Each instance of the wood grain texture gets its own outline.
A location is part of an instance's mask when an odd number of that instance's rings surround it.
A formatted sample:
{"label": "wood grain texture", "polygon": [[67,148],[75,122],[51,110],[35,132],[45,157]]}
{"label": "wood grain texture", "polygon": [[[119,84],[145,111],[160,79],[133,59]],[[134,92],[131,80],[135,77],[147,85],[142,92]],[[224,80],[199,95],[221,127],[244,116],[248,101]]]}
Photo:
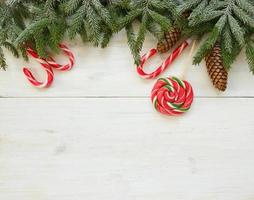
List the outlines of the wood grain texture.
{"label": "wood grain texture", "polygon": [[130,199],[141,200],[167,199],[182,200],[250,200],[254,198],[254,158],[254,136],[253,117],[246,117],[254,111],[254,99],[234,99],[200,98],[196,99],[192,109],[188,114],[178,118],[164,117],[158,114],[152,109],[148,98],[136,98],[104,99],[90,98],[69,99],[55,98],[51,99],[43,98],[33,98],[5,99],[1,98],[0,102],[1,108],[0,123],[0,199],[9,200],[63,200],[76,199],[95,200],[99,199],[108,200]]}
{"label": "wood grain texture", "polygon": [[[74,97],[79,96],[83,97],[88,96],[149,96],[155,80],[143,80],[138,77],[130,52],[127,46],[125,33],[121,31],[112,41],[107,49],[94,48],[87,44],[85,45],[79,40],[72,42],[66,42],[76,56],[76,64],[72,71],[66,73],[56,72],[55,82],[51,88],[46,90],[39,90],[30,86],[22,73],[22,66],[27,66],[32,67],[39,77],[44,77],[39,65],[32,60],[28,64],[20,59],[14,59],[12,55],[7,54],[7,61],[9,65],[8,74],[0,70],[0,96],[9,97],[36,97],[63,97],[70,96]],[[229,83],[227,92],[223,93],[219,93],[214,89],[206,71],[204,62],[199,66],[191,66],[191,61],[187,61],[190,66],[186,78],[193,86],[197,96],[254,96],[254,92],[253,88],[254,80],[253,76],[249,71],[243,54],[235,63],[229,74]],[[176,75],[177,76],[182,74],[183,70],[190,48],[187,48],[180,58],[176,60],[171,67],[162,74],[162,76]],[[146,66],[147,71],[150,71],[160,64],[170,53],[156,56]],[[156,46],[156,41],[148,36],[143,52],[147,52],[152,47]],[[66,62],[66,58],[59,56],[58,61]]]}
{"label": "wood grain texture", "polygon": [[[44,77],[40,67],[33,61],[28,63],[18,60],[7,54],[7,61],[9,65],[7,72],[0,71],[0,200],[254,200],[254,195],[254,117],[254,104],[253,77],[248,71],[248,66],[241,55],[230,72],[228,91],[223,94],[217,92],[212,86],[203,63],[198,67],[190,66],[186,79],[191,82],[195,90],[196,97],[192,108],[187,114],[180,117],[165,117],[153,110],[149,97],[154,80],[148,81],[141,80],[137,75],[123,31],[112,40],[109,48],[104,50],[81,44],[79,40],[67,43],[76,55],[76,66],[68,73],[56,72],[55,82],[50,89],[39,90],[30,86],[21,71],[23,65],[33,67],[39,77]],[[161,76],[174,75],[181,75],[189,49]],[[158,56],[151,61],[147,70],[151,70],[163,60],[168,54]],[[148,37],[143,52],[155,46],[156,41]],[[63,62],[67,59],[60,56],[56,59]]]}

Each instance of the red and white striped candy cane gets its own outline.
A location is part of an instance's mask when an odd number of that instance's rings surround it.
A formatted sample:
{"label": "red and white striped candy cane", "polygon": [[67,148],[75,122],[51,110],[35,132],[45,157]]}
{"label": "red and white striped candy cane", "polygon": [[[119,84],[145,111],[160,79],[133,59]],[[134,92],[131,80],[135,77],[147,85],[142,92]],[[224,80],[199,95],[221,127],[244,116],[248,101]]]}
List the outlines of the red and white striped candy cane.
{"label": "red and white striped candy cane", "polygon": [[47,79],[43,82],[38,81],[33,75],[31,71],[27,68],[25,67],[24,66],[23,71],[29,82],[31,82],[31,84],[39,88],[49,87],[52,83],[54,78],[54,74],[52,69],[50,65],[49,65],[45,59],[40,58],[36,52],[33,49],[29,48],[27,49],[27,53],[38,61],[45,70],[47,74]]}
{"label": "red and white striped candy cane", "polygon": [[57,69],[59,70],[66,71],[72,69],[74,62],[75,59],[73,54],[67,46],[63,44],[59,44],[60,49],[69,57],[69,63],[64,65],[59,64],[51,57],[50,56],[48,60],[39,57],[39,55],[33,49],[29,48],[27,49],[27,53],[40,63],[42,67],[46,70],[47,74],[47,78],[45,82],[41,82],[36,80],[31,71],[27,68],[23,68],[23,71],[27,78],[34,86],[42,88],[45,87],[49,87],[52,83],[54,78],[54,74],[52,68],[52,67]]}
{"label": "red and white striped candy cane", "polygon": [[55,68],[62,71],[66,71],[71,70],[74,64],[75,59],[73,54],[67,46],[63,44],[59,44],[60,49],[67,55],[69,59],[69,63],[64,65],[58,64],[54,59],[50,57],[51,58],[47,60],[47,63],[51,65],[51,67]]}
{"label": "red and white striped candy cane", "polygon": [[141,63],[137,68],[137,72],[141,78],[148,79],[152,79],[156,77],[166,70],[167,67],[178,57],[187,46],[191,43],[191,39],[189,39],[185,41],[172,52],[169,56],[155,71],[151,73],[147,73],[143,70],[145,62],[151,57],[157,53],[157,50],[153,48],[146,54],[141,58]]}

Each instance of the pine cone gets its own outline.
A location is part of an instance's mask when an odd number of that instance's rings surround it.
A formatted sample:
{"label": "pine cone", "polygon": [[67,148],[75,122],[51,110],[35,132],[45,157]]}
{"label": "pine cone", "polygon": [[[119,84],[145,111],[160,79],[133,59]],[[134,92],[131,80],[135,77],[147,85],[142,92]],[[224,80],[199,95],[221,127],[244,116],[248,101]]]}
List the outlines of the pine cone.
{"label": "pine cone", "polygon": [[205,58],[207,69],[207,70],[212,81],[214,86],[221,91],[225,91],[227,87],[228,72],[227,71],[223,65],[221,53],[221,48],[219,43],[217,42],[214,46],[212,50]]}
{"label": "pine cone", "polygon": [[160,41],[157,45],[157,49],[160,53],[164,53],[171,49],[179,40],[181,37],[181,32],[179,28],[175,27],[173,29],[168,32],[167,31],[164,35],[164,40]]}

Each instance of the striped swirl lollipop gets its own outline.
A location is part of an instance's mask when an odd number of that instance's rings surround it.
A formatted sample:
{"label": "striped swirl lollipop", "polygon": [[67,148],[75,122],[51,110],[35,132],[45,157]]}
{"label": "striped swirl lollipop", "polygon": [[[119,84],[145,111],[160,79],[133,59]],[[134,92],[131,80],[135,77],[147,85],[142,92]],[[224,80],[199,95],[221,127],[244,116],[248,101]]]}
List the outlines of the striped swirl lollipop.
{"label": "striped swirl lollipop", "polygon": [[174,77],[168,78],[162,78],[158,79],[154,86],[152,90],[151,97],[151,99],[156,110],[163,114],[170,115],[180,115],[184,113],[189,110],[193,101],[193,96],[194,96],[192,87],[187,81],[178,79],[179,78]]}

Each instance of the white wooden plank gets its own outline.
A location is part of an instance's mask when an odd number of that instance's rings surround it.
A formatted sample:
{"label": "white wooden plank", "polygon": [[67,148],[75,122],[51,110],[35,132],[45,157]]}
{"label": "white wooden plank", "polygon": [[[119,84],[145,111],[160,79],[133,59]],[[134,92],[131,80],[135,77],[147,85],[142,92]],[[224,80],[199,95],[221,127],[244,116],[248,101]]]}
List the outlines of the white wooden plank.
{"label": "white wooden plank", "polygon": [[191,111],[183,117],[173,118],[164,117],[153,111],[148,98],[82,99],[69,98],[65,99],[53,98],[49,99],[45,98],[1,98],[0,103],[1,112],[0,119],[0,199],[9,200],[82,200],[120,200],[155,200],[202,200],[250,200],[254,198],[254,158],[254,127],[253,123],[254,99],[224,99],[212,98],[208,99],[200,98],[196,99]]}
{"label": "white wooden plank", "polygon": [[[141,80],[137,75],[133,60],[128,48],[126,40],[125,33],[122,32],[115,36],[107,49],[94,48],[77,40],[73,42],[67,42],[76,56],[76,66],[72,71],[65,73],[56,73],[55,82],[51,88],[43,91],[36,89],[29,85],[22,73],[22,66],[27,65],[34,68],[38,75],[43,76],[43,71],[41,71],[38,65],[34,65],[35,62],[27,63],[19,59],[14,59],[12,55],[7,54],[7,61],[9,65],[8,72],[0,71],[0,96],[4,96],[8,97],[13,96],[25,97],[32,96],[54,96],[52,97],[61,96],[148,96],[155,80],[147,81]],[[249,71],[243,54],[237,61],[230,72],[229,85],[226,93],[220,94],[213,88],[206,71],[204,63],[199,66],[191,66],[189,61],[190,67],[186,79],[190,81],[195,89],[197,96],[254,96],[254,92],[253,88],[254,78]],[[189,52],[189,48],[162,76],[174,75],[178,75],[182,73],[185,61]],[[152,47],[156,46],[156,41],[148,36],[143,52],[147,52]],[[157,67],[161,62],[169,53],[156,57],[150,64]],[[66,62],[66,58],[60,57],[58,61]],[[148,71],[153,69],[151,66],[147,65]]]}

